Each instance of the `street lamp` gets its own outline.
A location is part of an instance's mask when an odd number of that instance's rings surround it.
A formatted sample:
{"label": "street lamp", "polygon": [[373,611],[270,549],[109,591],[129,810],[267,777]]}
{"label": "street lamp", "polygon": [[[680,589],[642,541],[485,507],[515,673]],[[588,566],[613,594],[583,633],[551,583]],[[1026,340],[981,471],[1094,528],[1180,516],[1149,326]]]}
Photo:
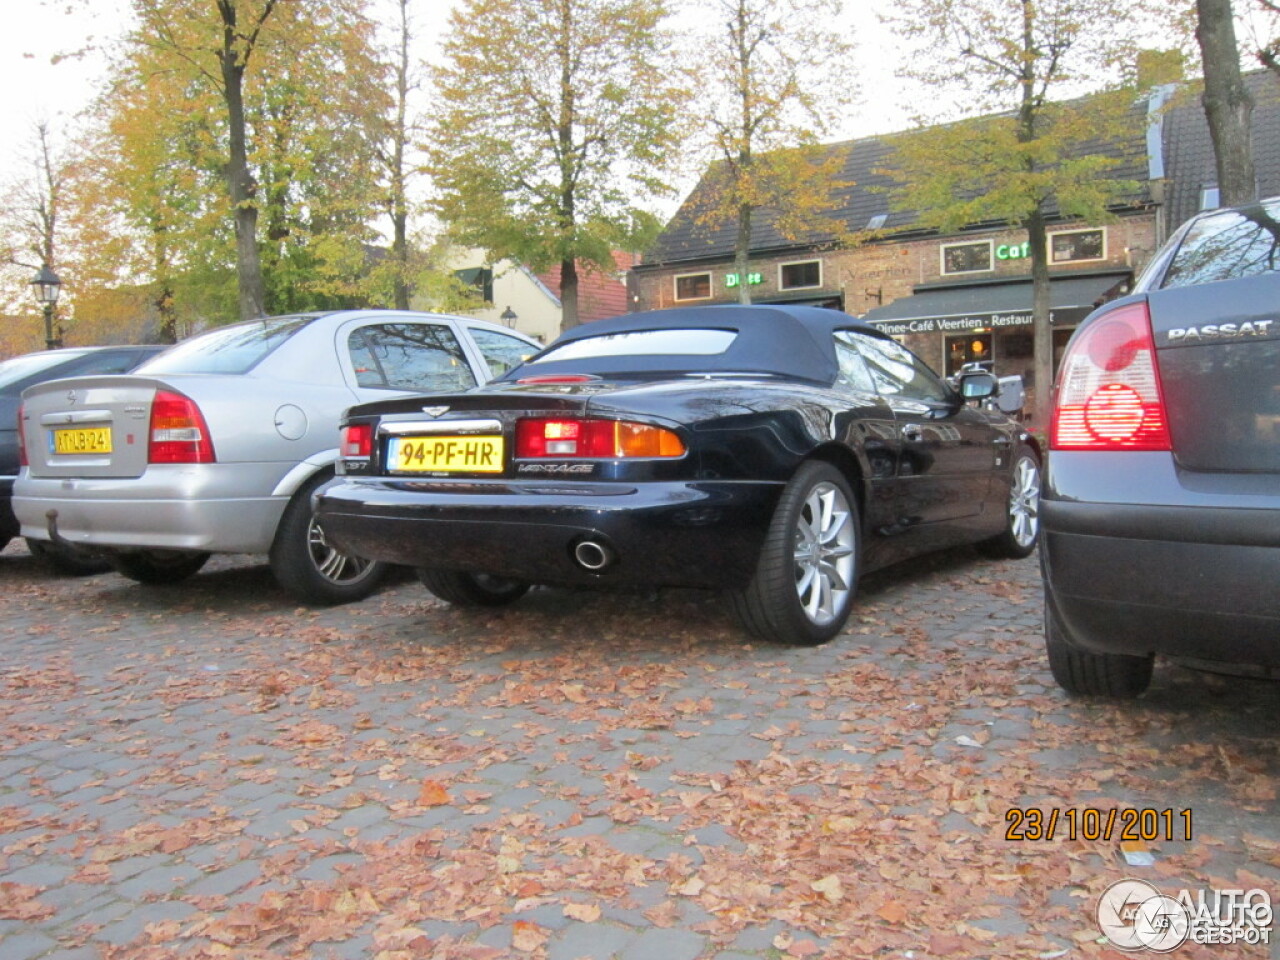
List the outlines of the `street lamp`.
{"label": "street lamp", "polygon": [[500,320],[509,327],[514,328],[518,315],[508,305],[500,315]]}
{"label": "street lamp", "polygon": [[45,264],[30,283],[37,300],[43,305],[46,349],[61,347],[61,341],[53,336],[53,312],[59,296],[61,284],[59,277]]}

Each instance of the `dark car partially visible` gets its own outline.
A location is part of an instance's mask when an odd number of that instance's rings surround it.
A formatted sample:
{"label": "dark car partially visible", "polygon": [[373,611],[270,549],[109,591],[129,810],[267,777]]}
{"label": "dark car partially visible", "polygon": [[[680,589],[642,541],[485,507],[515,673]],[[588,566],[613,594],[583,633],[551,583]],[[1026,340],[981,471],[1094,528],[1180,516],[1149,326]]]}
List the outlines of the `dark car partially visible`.
{"label": "dark car partially visible", "polygon": [[1213,669],[1280,668],[1280,296],[1280,197],[1254,205],[1203,214],[1184,225],[1155,257],[1130,295],[1100,308],[1082,323],[1067,347],[1059,372],[1041,517],[1047,653],[1056,682],[1073,694],[1132,698],[1147,689],[1157,654]]}
{"label": "dark car partially visible", "polygon": [[[17,420],[23,389],[43,382],[82,375],[126,373],[166,348],[159,345],[121,345],[115,346],[64,348],[20,355],[0,363],[0,549],[21,532],[10,502],[19,466],[19,450]],[[34,550],[63,572],[75,573],[84,572],[86,565],[67,555],[57,553],[42,544]]]}

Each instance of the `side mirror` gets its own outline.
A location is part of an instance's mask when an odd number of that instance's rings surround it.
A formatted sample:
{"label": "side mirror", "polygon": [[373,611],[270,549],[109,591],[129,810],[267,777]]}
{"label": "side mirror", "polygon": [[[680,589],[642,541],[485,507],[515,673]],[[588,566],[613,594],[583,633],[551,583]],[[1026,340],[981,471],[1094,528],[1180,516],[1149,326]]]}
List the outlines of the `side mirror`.
{"label": "side mirror", "polygon": [[985,371],[963,372],[959,377],[958,390],[964,400],[983,400],[996,395],[999,391],[1000,381],[992,374]]}

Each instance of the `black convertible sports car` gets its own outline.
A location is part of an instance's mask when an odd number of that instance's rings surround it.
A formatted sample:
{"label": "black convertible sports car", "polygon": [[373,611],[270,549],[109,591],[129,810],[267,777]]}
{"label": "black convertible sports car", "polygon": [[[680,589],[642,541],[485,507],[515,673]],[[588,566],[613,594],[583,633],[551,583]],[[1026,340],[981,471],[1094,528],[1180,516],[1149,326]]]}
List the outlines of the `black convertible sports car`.
{"label": "black convertible sports car", "polygon": [[839,633],[848,617],[860,572],[930,550],[972,541],[1004,556],[1029,556],[1037,541],[1040,455],[1033,438],[989,403],[999,384],[989,372],[969,372],[953,388],[897,342],[841,312],[811,307],[719,306],[631,314],[580,326],[488,386],[464,393],[393,400],[355,406],[344,417],[339,481],[318,498],[318,517],[327,537],[358,555],[413,566],[432,593],[457,605],[495,605],[516,601],[532,583],[588,585],[633,584],[724,589],[744,625],[761,639],[815,645]]}

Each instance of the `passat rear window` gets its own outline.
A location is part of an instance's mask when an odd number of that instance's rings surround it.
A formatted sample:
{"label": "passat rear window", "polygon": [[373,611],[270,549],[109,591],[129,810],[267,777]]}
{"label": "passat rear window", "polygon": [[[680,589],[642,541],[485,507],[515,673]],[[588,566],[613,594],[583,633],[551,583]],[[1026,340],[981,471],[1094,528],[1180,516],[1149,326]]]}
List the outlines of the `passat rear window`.
{"label": "passat rear window", "polygon": [[1164,277],[1162,287],[1178,287],[1247,277],[1280,270],[1280,213],[1280,203],[1273,203],[1239,211],[1233,210],[1207,216],[1196,222],[1185,236]]}
{"label": "passat rear window", "polygon": [[208,374],[242,374],[248,372],[264,358],[314,319],[310,317],[288,317],[243,323],[216,329],[185,340],[156,358],[140,366],[134,373],[143,374],[203,373]]}
{"label": "passat rear window", "polygon": [[529,366],[556,361],[625,356],[708,356],[724,354],[737,337],[736,331],[716,329],[662,329],[658,330],[635,331],[571,340],[551,348],[528,362]]}

